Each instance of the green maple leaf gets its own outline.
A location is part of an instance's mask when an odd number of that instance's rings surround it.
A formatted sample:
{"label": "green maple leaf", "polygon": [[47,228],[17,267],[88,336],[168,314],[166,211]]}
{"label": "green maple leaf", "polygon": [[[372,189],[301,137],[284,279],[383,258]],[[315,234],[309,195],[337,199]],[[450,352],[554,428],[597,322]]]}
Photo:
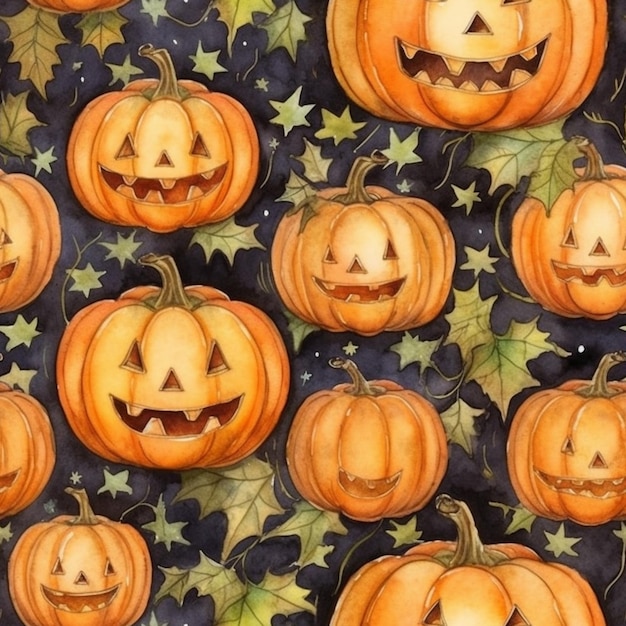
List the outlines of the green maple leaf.
{"label": "green maple leaf", "polygon": [[261,22],[260,27],[266,31],[268,36],[268,53],[280,47],[284,47],[295,63],[299,41],[306,41],[305,24],[312,19],[300,11],[294,0],[289,0]]}
{"label": "green maple leaf", "polygon": [[187,522],[168,522],[166,518],[167,510],[162,494],[160,494],[159,499],[156,506],[152,507],[155,514],[155,520],[142,525],[142,528],[155,534],[154,543],[165,543],[167,551],[171,550],[172,543],[179,543],[183,545],[190,545],[190,542],[185,539],[181,533],[183,528],[187,526]]}
{"label": "green maple leaf", "polygon": [[9,340],[4,348],[9,351],[16,347],[23,345],[30,347],[33,339],[42,333],[36,329],[38,318],[36,317],[30,322],[26,322],[25,318],[20,313],[13,324],[0,326],[0,332],[6,336]]}
{"label": "green maple leaf", "polygon": [[0,526],[0,544],[4,542],[6,542],[10,541],[13,536],[13,532],[11,530],[11,523],[8,523],[8,524],[4,526]]}
{"label": "green maple leaf", "polygon": [[184,473],[181,488],[176,497],[176,501],[192,498],[198,501],[201,517],[205,517],[214,511],[222,511],[227,515],[228,527],[224,543],[223,553],[226,557],[240,541],[251,536],[262,536],[264,523],[268,516],[285,512],[276,499],[273,488],[275,477],[273,469],[270,465],[254,457],[250,457],[240,464],[220,470],[195,470]]}
{"label": "green maple leaf", "polygon": [[467,404],[464,400],[460,398],[447,409],[441,413],[441,418],[448,440],[452,443],[460,445],[471,458],[473,455],[473,451],[472,438],[476,436],[475,420],[484,414],[484,410],[477,409]]}
{"label": "green maple leaf", "polygon": [[254,23],[254,15],[257,13],[268,15],[274,12],[275,6],[271,0],[213,0],[213,6],[218,10],[219,15],[218,19],[224,23],[228,27],[227,44],[228,54],[232,55],[232,46],[238,30],[245,25]]}
{"label": "green maple leaf", "polygon": [[494,502],[489,502],[490,505],[501,509],[505,517],[512,513],[511,520],[504,534],[510,535],[520,530],[525,530],[530,533],[534,522],[536,520],[536,516],[520,504],[514,507],[502,503]]}
{"label": "green maple leaf", "polygon": [[126,493],[132,495],[133,491],[132,487],[128,485],[129,473],[127,469],[114,474],[105,468],[103,471],[104,475],[104,485],[98,489],[97,494],[109,492],[114,499],[115,499],[118,493]]}
{"label": "green maple leaf", "polygon": [[229,263],[233,265],[236,253],[240,250],[247,250],[255,248],[266,249],[257,239],[254,234],[258,224],[243,226],[238,226],[232,217],[216,224],[209,224],[195,229],[189,245],[197,244],[203,249],[207,263],[216,252],[222,252],[226,257]]}
{"label": "green maple leaf", "polygon": [[321,567],[328,567],[322,559],[333,550],[335,546],[329,546],[329,550],[320,550],[320,546],[323,546],[323,538],[327,532],[343,535],[347,534],[347,530],[336,513],[323,511],[314,507],[307,502],[302,501],[296,503],[294,507],[295,512],[293,516],[277,527],[265,534],[264,539],[275,537],[297,536],[300,540],[300,555],[296,562],[300,568],[313,563]]}
{"label": "green maple leaf", "polygon": [[8,61],[20,63],[20,80],[30,80],[42,97],[46,98],[45,89],[46,83],[54,77],[53,66],[61,64],[61,60],[56,51],[57,46],[71,42],[60,31],[59,22],[60,14],[27,6],[22,10],[12,17],[2,17],[9,29],[10,33],[8,39],[14,46]]}
{"label": "green maple leaf", "polygon": [[475,189],[476,185],[476,181],[473,181],[468,187],[464,189],[452,184],[451,187],[455,194],[457,199],[451,206],[454,207],[465,207],[466,215],[469,215],[472,209],[474,204],[482,201],[479,194]]}
{"label": "green maple leaf", "polygon": [[17,387],[26,393],[29,393],[31,381],[37,373],[37,370],[21,369],[17,363],[13,362],[9,372],[1,376],[0,377],[0,381],[1,381],[13,388]]}
{"label": "green maple leaf", "polygon": [[27,103],[28,91],[16,95],[8,94],[0,105],[0,151],[20,158],[32,154],[32,148],[28,136],[31,129],[40,126],[47,125],[38,120],[28,108]]}
{"label": "green maple leaf", "polygon": [[272,123],[283,126],[283,131],[285,138],[296,126],[311,126],[306,118],[307,114],[314,108],[315,104],[300,105],[300,99],[303,86],[299,86],[285,101],[269,100],[270,105],[276,110],[278,114],[269,120]]}
{"label": "green maple leaf", "polygon": [[275,201],[280,202],[289,202],[295,207],[300,206],[310,198],[316,196],[316,190],[305,180],[299,176],[292,170],[290,172],[289,178],[285,186],[285,192]]}
{"label": "green maple leaf", "polygon": [[495,273],[496,271],[493,266],[499,259],[499,257],[490,257],[489,252],[489,243],[481,251],[477,250],[468,246],[463,247],[466,255],[467,255],[467,261],[458,268],[462,270],[472,270],[474,273],[474,278],[477,278],[480,272],[483,271],[487,273]]}
{"label": "green maple leaf", "polygon": [[342,114],[337,116],[327,109],[322,109],[322,128],[315,133],[315,137],[321,139],[332,138],[335,146],[345,139],[355,139],[357,131],[365,126],[366,122],[353,122],[349,106],[346,106]]}
{"label": "green maple leaf", "polygon": [[84,14],[82,18],[76,26],[82,33],[82,47],[90,45],[94,46],[102,59],[107,48],[111,45],[125,42],[121,29],[128,21],[116,10],[111,10],[107,11],[95,11]]}
{"label": "green maple leaf", "polygon": [[140,12],[151,16],[154,26],[157,26],[159,17],[170,17],[166,9],[166,0],[141,0],[142,8]]}
{"label": "green maple leaf", "polygon": [[404,546],[413,545],[421,542],[421,538],[424,532],[417,530],[417,516],[413,515],[405,524],[400,524],[391,519],[391,523],[394,528],[393,530],[387,530],[386,533],[394,539],[394,548],[399,548]]}
{"label": "green maple leaf", "polygon": [[118,80],[122,82],[125,87],[135,75],[143,74],[143,70],[133,65],[131,61],[131,55],[127,54],[121,66],[119,65],[107,63],[106,66],[111,70],[112,76],[109,86],[114,85]]}
{"label": "green maple leaf", "polygon": [[578,556],[578,553],[574,551],[573,546],[583,538],[570,537],[566,537],[564,525],[565,524],[561,523],[556,533],[550,533],[544,530],[544,534],[548,542],[544,549],[549,552],[553,553],[557,558],[563,554],[571,556]]}
{"label": "green maple leaf", "polygon": [[46,151],[42,152],[36,147],[34,148],[35,152],[35,157],[31,159],[32,162],[35,166],[35,176],[38,176],[41,171],[43,170],[51,174],[52,172],[52,164],[58,160],[56,156],[53,155],[54,149],[54,145]]}
{"label": "green maple leaf", "polygon": [[[328,181],[328,171],[333,160],[330,158],[324,158],[321,153],[321,147],[311,143],[307,138],[303,138],[305,147],[303,153],[297,156],[292,155],[292,157],[304,166],[304,175],[307,181],[316,183]],[[297,189],[299,185],[302,190],[306,189],[305,197],[296,198],[295,204],[316,192],[304,181],[292,172],[290,173],[297,177],[293,182],[293,189]],[[291,177],[287,184],[288,190],[291,181]]]}
{"label": "green maple leaf", "polygon": [[394,128],[390,128],[390,143],[389,147],[380,151],[390,160],[385,166],[386,167],[392,163],[396,163],[396,174],[398,174],[401,168],[405,165],[413,163],[418,163],[422,161],[421,157],[414,152],[418,146],[419,134],[419,130],[413,132],[402,141],[398,136]]}
{"label": "green maple leaf", "polygon": [[315,614],[315,606],[305,598],[311,591],[299,587],[295,581],[295,574],[289,574],[278,576],[268,573],[259,585],[249,583],[246,595],[238,602],[232,605],[217,622],[215,626],[268,626],[275,615],[289,615],[303,611]]}
{"label": "green maple leaf", "polygon": [[432,357],[439,347],[441,343],[441,339],[429,341],[424,341],[420,340],[418,335],[413,336],[406,330],[400,342],[390,346],[389,350],[397,353],[400,357],[400,371],[412,363],[417,363],[420,372],[432,365]]}
{"label": "green maple leaf", "polygon": [[91,290],[102,288],[100,277],[106,274],[106,271],[96,271],[89,262],[86,267],[81,269],[77,268],[67,270],[67,273],[74,282],[68,290],[82,292],[85,297],[89,297]]}
{"label": "green maple leaf", "polygon": [[195,55],[190,55],[190,58],[194,63],[192,71],[204,74],[209,80],[213,80],[215,74],[229,71],[218,62],[218,58],[221,51],[220,49],[208,52],[203,50],[202,43],[199,40]]}
{"label": "green maple leaf", "polygon": [[504,335],[492,335],[491,341],[476,348],[473,353],[472,361],[466,376],[466,380],[475,380],[498,406],[505,420],[510,401],[520,390],[540,384],[530,373],[527,366],[528,362],[546,353],[553,353],[563,357],[570,355],[548,339],[550,334],[539,330],[536,318],[523,324],[513,319]]}
{"label": "green maple leaf", "polygon": [[288,330],[292,337],[292,342],[295,352],[298,354],[300,350],[305,338],[310,334],[316,331],[320,330],[320,328],[305,321],[288,311],[283,311],[288,320]]}
{"label": "green maple leaf", "polygon": [[116,243],[102,242],[98,243],[109,251],[104,260],[116,259],[119,263],[122,269],[127,261],[134,263],[136,262],[135,255],[136,252],[144,243],[135,241],[136,230],[134,231],[126,237],[122,236],[121,233],[117,233]]}

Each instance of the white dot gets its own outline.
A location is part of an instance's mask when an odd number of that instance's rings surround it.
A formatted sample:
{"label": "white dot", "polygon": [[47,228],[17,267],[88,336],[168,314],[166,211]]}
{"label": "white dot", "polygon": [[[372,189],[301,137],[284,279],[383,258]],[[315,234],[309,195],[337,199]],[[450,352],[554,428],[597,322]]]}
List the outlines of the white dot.
{"label": "white dot", "polygon": [[178,41],[175,39],[173,39],[172,42],[176,45],[178,45]]}
{"label": "white dot", "polygon": [[479,234],[483,234],[483,229],[478,228],[480,229],[478,229]]}
{"label": "white dot", "polygon": [[265,209],[263,213],[265,217],[268,217],[270,213],[269,210]]}
{"label": "white dot", "polygon": [[577,349],[578,353],[583,353],[585,350],[585,346],[581,345],[579,345]]}
{"label": "white dot", "polygon": [[80,80],[81,83],[84,83],[85,82],[85,78],[83,77],[81,77]]}
{"label": "white dot", "polygon": [[246,47],[248,42],[247,41],[243,41],[242,45],[245,47],[245,45]]}
{"label": "white dot", "polygon": [[316,351],[315,353],[315,357],[319,357],[320,355],[320,353]]}

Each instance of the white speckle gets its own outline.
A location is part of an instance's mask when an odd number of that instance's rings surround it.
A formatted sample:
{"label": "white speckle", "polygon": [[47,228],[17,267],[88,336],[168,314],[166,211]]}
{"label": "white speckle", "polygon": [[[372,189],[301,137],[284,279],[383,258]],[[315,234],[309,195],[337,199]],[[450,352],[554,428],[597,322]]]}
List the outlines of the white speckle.
{"label": "white speckle", "polygon": [[577,349],[578,353],[583,353],[585,350],[585,346],[583,345],[579,345]]}
{"label": "white speckle", "polygon": [[270,213],[269,210],[265,209],[263,213],[265,217],[268,217]]}
{"label": "white speckle", "polygon": [[83,77],[81,77],[80,80],[81,83],[84,83],[85,82],[85,78]]}
{"label": "white speckle", "polygon": [[248,41],[247,43],[247,41],[243,41],[242,44],[244,47],[247,46]]}
{"label": "white speckle", "polygon": [[172,41],[174,45],[178,45],[178,41],[175,39],[172,40]]}
{"label": "white speckle", "polygon": [[315,357],[318,358],[319,358],[320,354],[317,350],[315,353]]}
{"label": "white speckle", "polygon": [[483,235],[481,234],[483,234],[483,229],[478,229],[479,234]]}

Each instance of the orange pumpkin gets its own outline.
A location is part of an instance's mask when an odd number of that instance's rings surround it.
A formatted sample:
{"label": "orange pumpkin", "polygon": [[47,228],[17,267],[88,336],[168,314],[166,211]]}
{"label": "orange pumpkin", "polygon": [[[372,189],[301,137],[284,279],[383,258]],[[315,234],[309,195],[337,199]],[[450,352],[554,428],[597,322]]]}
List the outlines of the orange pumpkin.
{"label": "orange pumpkin", "polygon": [[26,0],[33,6],[63,13],[76,12],[82,13],[93,11],[104,11],[111,10],[126,4],[130,0]]}
{"label": "orange pumpkin", "polygon": [[605,626],[605,620],[591,586],[580,574],[565,565],[545,562],[533,551],[519,544],[482,544],[467,504],[441,494],[436,501],[437,510],[456,524],[458,533],[457,542],[433,541],[422,543],[400,556],[384,556],[365,565],[353,575],[341,594],[329,626],[543,626],[549,624],[564,626]]}
{"label": "orange pumpkin", "polygon": [[603,356],[592,381],[570,380],[555,388],[540,391],[531,395],[517,410],[512,421],[507,451],[508,465],[512,484],[521,502],[535,514],[555,520],[568,519],[587,525],[595,525],[626,517],[626,382],[607,382],[608,371],[617,364],[626,361],[626,352],[616,352]]}
{"label": "orange pumpkin", "polygon": [[593,88],[603,65],[607,36],[607,0],[470,0],[346,0],[331,0],[328,7],[327,28],[330,57],[336,77],[350,98],[379,117],[443,128],[491,131],[524,126],[536,126],[567,115],[583,101]]}
{"label": "orange pumpkin", "polygon": [[587,168],[573,187],[562,192],[548,212],[541,202],[532,198],[524,200],[513,218],[511,253],[516,272],[530,295],[549,311],[568,317],[582,317],[601,320],[626,312],[626,168],[613,165],[604,166],[600,155],[594,146],[585,138],[576,138],[579,148],[587,157]]}
{"label": "orange pumpkin", "polygon": [[11,599],[22,622],[27,626],[128,626],[135,624],[146,608],[150,592],[152,569],[148,548],[142,536],[130,525],[117,522],[93,513],[85,491],[67,488],[66,492],[71,494],[79,503],[79,516],[62,515],[46,522],[35,523],[22,534],[11,553],[8,566],[8,580]]}
{"label": "orange pumpkin", "polygon": [[55,440],[49,417],[44,407],[33,397],[18,390],[11,389],[8,385],[0,382],[0,518],[12,515],[24,509],[38,497],[48,483],[56,460]]}
{"label": "orange pumpkin", "polygon": [[33,301],[49,282],[60,254],[61,246],[61,234],[59,213],[54,200],[47,190],[33,177],[19,173],[6,173],[0,170],[0,313],[15,310]]}
{"label": "orange pumpkin", "polygon": [[341,512],[354,519],[370,522],[384,517],[401,516],[422,508],[430,499],[441,482],[447,466],[448,456],[446,436],[439,416],[433,405],[417,393],[388,380],[366,381],[353,361],[336,358],[329,361],[332,367],[344,369],[351,376],[352,384],[340,384],[329,390],[320,391],[309,396],[297,411],[291,427],[286,450],[286,458],[290,474],[299,492],[317,508]]}
{"label": "orange pumpkin", "polygon": [[371,157],[360,157],[355,161],[345,188],[333,188],[322,191],[282,217],[277,228],[271,250],[272,271],[278,292],[286,307],[301,319],[331,331],[349,330],[365,335],[372,335],[387,330],[400,330],[423,325],[436,317],[444,306],[450,290],[455,260],[453,234],[441,213],[426,200],[397,195],[379,186],[364,186],[365,175],[373,166],[387,163],[387,157],[378,152]]}
{"label": "orange pumpkin", "polygon": [[61,402],[73,431],[89,449],[108,459],[149,467],[168,469],[226,466],[237,462],[255,450],[267,437],[277,422],[287,397],[289,380],[289,361],[280,334],[272,322],[262,311],[246,303],[231,300],[223,293],[209,286],[183,287],[173,260],[170,256],[146,255],[139,261],[156,269],[162,275],[163,287],[136,287],[122,294],[119,299],[96,302],[80,311],[71,321],[61,339],[57,361],[57,379]]}
{"label": "orange pumpkin", "polygon": [[84,207],[97,218],[116,224],[144,226],[154,231],[165,232],[222,220],[234,214],[247,200],[256,180],[259,156],[258,138],[251,117],[239,102],[227,95],[210,91],[200,83],[188,80],[177,81],[171,58],[166,50],[146,45],[139,49],[140,54],[154,61],[160,69],[161,78],[131,81],[123,90],[101,95],[90,103],[78,117],[71,132],[67,154],[68,173],[73,190]]}

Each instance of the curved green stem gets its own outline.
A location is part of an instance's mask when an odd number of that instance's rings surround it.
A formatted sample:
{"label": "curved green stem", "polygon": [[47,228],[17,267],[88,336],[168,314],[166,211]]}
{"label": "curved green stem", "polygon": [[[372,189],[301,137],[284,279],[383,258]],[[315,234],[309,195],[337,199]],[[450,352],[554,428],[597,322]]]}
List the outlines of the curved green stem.
{"label": "curved green stem", "polygon": [[592,180],[600,180],[609,179],[604,167],[603,159],[595,146],[588,138],[580,136],[574,136],[572,141],[578,150],[586,157],[587,161],[586,168],[581,180],[585,181]]}
{"label": "curved green stem", "polygon": [[75,498],[79,505],[79,514],[70,523],[74,525],[96,525],[100,523],[93,511],[90,504],[86,490],[67,487],[64,491]]}
{"label": "curved green stem", "polygon": [[504,245],[501,235],[500,228],[502,210],[506,202],[516,189],[510,188],[502,197],[497,205],[494,220],[494,233],[497,244],[501,254],[507,258],[510,258],[510,254]]}
{"label": "curved green stem", "polygon": [[370,204],[379,198],[369,194],[365,187],[365,178],[368,172],[374,167],[387,164],[390,160],[381,152],[376,150],[369,156],[359,156],[354,162],[348,176],[346,185],[347,191],[334,197],[333,200],[347,205],[349,204],[360,203]]}
{"label": "curved green stem", "polygon": [[341,357],[334,357],[329,360],[329,365],[334,368],[339,369],[344,369],[350,377],[353,385],[346,392],[356,396],[376,396],[383,395],[386,391],[383,387],[373,385],[368,381],[364,377],[354,362],[349,359],[345,359]]}
{"label": "curved green stem", "polygon": [[620,393],[621,391],[610,388],[608,384],[608,372],[616,365],[620,363],[626,362],[626,351],[619,351],[606,354],[602,358],[592,378],[590,385],[579,390],[575,393],[584,397],[603,398],[608,398]]}
{"label": "curved green stem", "polygon": [[154,99],[167,97],[182,100],[182,95],[179,88],[175,69],[170,54],[166,49],[162,48],[157,49],[151,44],[143,44],[138,51],[139,55],[151,59],[157,66],[160,73],[160,79],[159,84],[152,97]]}
{"label": "curved green stem", "polygon": [[455,154],[458,148],[463,142],[466,138],[470,136],[470,133],[466,133],[466,134],[462,136],[449,141],[444,145],[442,149],[442,154],[446,151],[450,145],[454,146],[452,150],[446,171],[444,176],[440,183],[434,187],[435,190],[440,189],[445,183],[448,179],[451,173]]}
{"label": "curved green stem", "polygon": [[149,253],[139,258],[139,262],[143,265],[149,266],[157,270],[161,276],[162,280],[162,288],[159,295],[153,305],[155,309],[159,310],[163,308],[177,306],[185,308],[190,310],[194,308],[193,303],[185,291],[181,278],[174,260],[170,255],[157,255],[153,253]]}

